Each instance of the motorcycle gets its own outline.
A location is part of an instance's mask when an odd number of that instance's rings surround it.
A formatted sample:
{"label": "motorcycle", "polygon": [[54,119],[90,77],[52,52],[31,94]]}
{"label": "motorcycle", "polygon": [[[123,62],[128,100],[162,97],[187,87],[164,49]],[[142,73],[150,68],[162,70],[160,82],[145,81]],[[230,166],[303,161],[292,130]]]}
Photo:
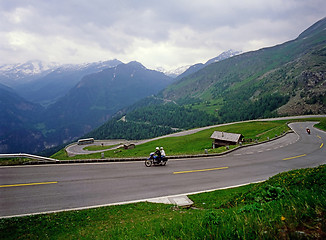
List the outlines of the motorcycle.
{"label": "motorcycle", "polygon": [[147,167],[151,167],[153,165],[158,165],[165,166],[168,160],[168,158],[166,157],[160,157],[159,159],[159,157],[154,154],[156,153],[150,153],[150,154],[149,158],[145,160],[145,166]]}
{"label": "motorcycle", "polygon": [[308,127],[306,130],[309,135],[310,133],[310,129]]}

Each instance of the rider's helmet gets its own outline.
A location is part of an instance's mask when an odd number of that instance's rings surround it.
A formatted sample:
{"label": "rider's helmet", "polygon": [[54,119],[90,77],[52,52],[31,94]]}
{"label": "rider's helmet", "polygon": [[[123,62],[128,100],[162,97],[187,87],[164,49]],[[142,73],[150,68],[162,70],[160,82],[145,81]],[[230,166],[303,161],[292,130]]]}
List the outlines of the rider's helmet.
{"label": "rider's helmet", "polygon": [[156,150],[159,150],[159,147],[156,147]]}
{"label": "rider's helmet", "polygon": [[163,150],[163,147],[159,148],[162,150]]}

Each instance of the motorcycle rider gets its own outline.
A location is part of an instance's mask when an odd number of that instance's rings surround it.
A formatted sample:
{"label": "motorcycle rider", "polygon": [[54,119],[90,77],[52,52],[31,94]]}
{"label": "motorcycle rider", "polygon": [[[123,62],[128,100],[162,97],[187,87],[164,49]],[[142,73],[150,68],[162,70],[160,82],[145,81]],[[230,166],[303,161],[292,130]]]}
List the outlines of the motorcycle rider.
{"label": "motorcycle rider", "polygon": [[155,152],[156,158],[154,159],[158,160],[159,163],[161,160],[161,152],[159,148],[160,147],[156,147],[156,151]]}
{"label": "motorcycle rider", "polygon": [[160,147],[161,158],[162,157],[163,159],[166,155],[164,150],[163,147]]}

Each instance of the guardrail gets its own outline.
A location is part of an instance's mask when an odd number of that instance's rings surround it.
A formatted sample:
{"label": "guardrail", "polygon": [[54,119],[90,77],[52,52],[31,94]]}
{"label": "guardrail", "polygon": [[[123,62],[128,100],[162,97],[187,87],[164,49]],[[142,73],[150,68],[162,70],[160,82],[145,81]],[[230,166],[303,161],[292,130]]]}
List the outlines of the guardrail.
{"label": "guardrail", "polygon": [[40,156],[34,155],[23,153],[20,153],[16,154],[0,154],[0,158],[28,158],[38,160],[44,161],[59,162],[59,160],[51,158]]}

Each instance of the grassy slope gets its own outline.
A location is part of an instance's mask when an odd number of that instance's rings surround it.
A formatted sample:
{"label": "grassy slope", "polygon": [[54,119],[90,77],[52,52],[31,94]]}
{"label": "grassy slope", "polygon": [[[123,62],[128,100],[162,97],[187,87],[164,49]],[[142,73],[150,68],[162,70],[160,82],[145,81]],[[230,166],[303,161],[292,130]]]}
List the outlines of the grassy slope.
{"label": "grassy slope", "polygon": [[[215,130],[236,133],[240,133],[247,139],[256,139],[259,141],[267,140],[267,137],[272,138],[276,135],[279,135],[288,130],[288,128],[285,121],[270,121],[268,122],[253,122],[233,124],[226,126],[209,129],[193,134],[181,137],[169,137],[146,143],[141,145],[137,145],[135,149],[127,150],[111,150],[105,152],[105,157],[109,158],[126,157],[142,157],[147,156],[150,152],[154,151],[156,146],[164,146],[167,155],[174,155],[193,154],[204,153],[204,149],[209,149],[209,153],[225,151],[225,148],[211,149],[212,141],[210,137]],[[100,153],[87,155],[79,155],[72,158],[68,158],[63,150],[52,156],[52,157],[58,159],[69,159],[92,158],[100,158]]]}
{"label": "grassy slope", "polygon": [[320,123],[319,123],[314,126],[322,130],[326,131],[326,118],[322,118],[321,120],[320,118]]}
{"label": "grassy slope", "polygon": [[325,219],[326,207],[326,165],[316,168],[296,170],[279,174],[262,183],[190,196],[195,203],[193,208],[187,209],[180,209],[171,205],[141,203],[107,207],[85,210],[7,219],[0,219],[0,239],[148,239],[322,239],[326,237],[326,223]]}
{"label": "grassy slope", "polygon": [[[205,153],[203,151],[208,148],[209,153],[216,153],[226,151],[226,147],[215,149],[216,150],[211,149],[211,145],[212,141],[209,138],[212,132],[216,130],[243,134],[245,138],[258,139],[258,141],[265,141],[268,136],[271,140],[275,135],[279,135],[289,129],[286,125],[286,121],[272,121],[270,122],[254,122],[237,124],[233,124],[228,126],[216,128],[199,132],[198,133],[183,137],[171,138],[162,139],[145,144],[139,145],[133,150],[109,151],[105,152],[105,157],[109,158],[128,157],[146,157],[157,146],[164,146],[168,155]],[[73,157],[68,157],[63,149],[53,155],[50,157],[57,159],[101,159],[101,153],[85,155],[80,155]],[[0,165],[15,165],[20,164],[30,160],[22,159],[0,159]],[[321,122],[315,126],[326,131],[326,118],[313,118],[311,119],[303,119],[299,121],[318,121]],[[103,146],[97,146],[94,150],[101,150]],[[104,146],[102,150],[106,150]]]}
{"label": "grassy slope", "polygon": [[[234,124],[202,131],[191,135],[180,137],[175,137],[165,138],[140,145],[137,145],[135,149],[127,150],[122,149],[120,150],[111,150],[105,152],[105,157],[108,158],[133,157],[145,157],[154,150],[156,146],[162,146],[165,148],[167,155],[203,154],[205,149],[208,149],[208,153],[217,153],[226,151],[225,146],[217,149],[211,149],[212,139],[211,141],[210,137],[214,130],[236,133],[240,133],[247,139],[256,139],[259,141],[265,141],[268,137],[271,139],[277,135],[278,136],[289,129],[286,124],[288,121],[283,120],[281,121],[257,122],[253,122]],[[50,157],[57,159],[97,159],[101,158],[101,154],[78,155],[73,157],[68,157],[63,149]],[[292,120],[295,121],[318,121],[321,122],[315,126],[326,131],[326,118],[309,118],[311,119]]]}

